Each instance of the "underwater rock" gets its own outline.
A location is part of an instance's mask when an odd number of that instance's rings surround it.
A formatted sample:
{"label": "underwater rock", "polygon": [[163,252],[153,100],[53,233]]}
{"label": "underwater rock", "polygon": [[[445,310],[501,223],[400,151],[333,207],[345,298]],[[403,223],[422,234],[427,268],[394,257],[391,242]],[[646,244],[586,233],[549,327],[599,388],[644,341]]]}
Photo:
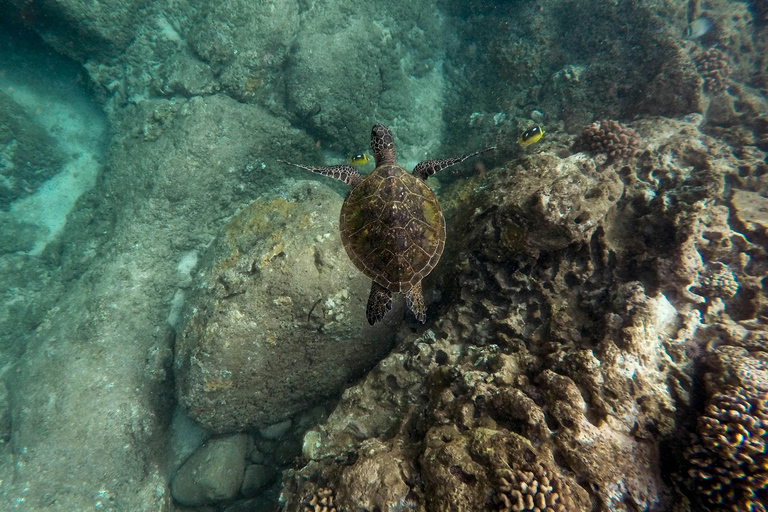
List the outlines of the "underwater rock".
{"label": "underwater rock", "polygon": [[561,249],[572,243],[583,243],[589,239],[621,196],[624,187],[615,172],[599,172],[594,161],[586,156],[577,154],[565,159],[560,159],[549,153],[526,157],[505,175],[495,177],[494,187],[482,204],[497,206],[490,220],[481,210],[471,223],[488,235],[492,231],[497,233],[498,243],[492,246],[504,251],[521,251],[533,253],[543,250]]}
{"label": "underwater rock", "polygon": [[689,52],[677,43],[671,43],[664,50],[664,55],[659,57],[657,62],[660,66],[658,72],[648,84],[644,85],[644,97],[638,98],[637,104],[627,110],[639,113],[644,116],[657,115],[676,117],[687,115],[694,112],[704,113],[706,109],[708,101],[702,87],[702,79],[690,57]]}
{"label": "underwater rock", "polygon": [[[185,326],[177,336],[175,368],[178,399],[189,415],[207,429],[216,432],[232,432],[273,425],[339,391],[343,384],[359,375],[389,351],[395,330],[386,321],[372,328],[366,324],[365,308],[370,281],[356,270],[345,253],[338,232],[338,213],[342,199],[325,186],[309,181],[300,181],[279,195],[265,197],[250,204],[231,219],[203,258],[201,280],[188,301]],[[397,321],[396,311],[388,320]]]}
{"label": "underwater rock", "polygon": [[[634,433],[614,424],[614,416],[589,410],[576,384],[569,378],[546,370],[542,375],[540,381],[547,405],[558,427],[554,434],[554,442],[571,470],[591,483],[591,493],[598,498],[603,510],[638,510],[661,511],[666,509],[671,498],[661,475],[658,452],[655,446],[634,435]],[[601,389],[600,394],[610,397],[614,394],[608,389]],[[640,420],[653,422],[653,415]],[[606,372],[605,376],[614,375],[618,378],[620,374]],[[626,404],[632,401],[627,396]]]}
{"label": "underwater rock", "polygon": [[181,52],[172,59],[176,62],[170,65],[168,71],[172,71],[166,94],[173,90],[174,77],[184,79],[177,84],[194,83],[195,78],[185,71],[185,63],[199,57],[207,64],[217,83],[216,87],[223,90],[239,101],[250,101],[267,97],[272,90],[269,83],[279,81],[280,65],[292,50],[292,45],[301,26],[299,15],[299,4],[292,2],[252,2],[248,0],[227,0],[206,5],[204,16],[188,29],[190,48],[193,54],[185,56],[185,52]]}
{"label": "underwater rock", "polygon": [[445,93],[451,86],[444,77],[443,55],[444,47],[439,41],[448,28],[444,26],[444,15],[436,3],[397,0],[384,11],[372,4],[349,2],[316,5],[302,11],[300,28],[291,44],[290,53],[278,75],[284,85],[279,94],[285,96],[284,109],[320,141],[323,147],[351,155],[358,154],[368,147],[368,134],[373,124],[386,121],[395,134],[399,161],[406,168],[441,150],[443,115],[447,100]]}
{"label": "underwater rock", "polygon": [[[57,270],[48,280],[27,260],[13,254],[2,259],[18,268],[14,280],[24,294],[33,291],[46,299],[27,306],[24,302],[5,305],[14,322],[13,353],[2,347],[3,355],[24,353],[15,362],[14,378],[8,382],[13,417],[11,441],[17,457],[14,468],[17,478],[5,479],[0,489],[0,510],[23,498],[28,509],[45,510],[54,494],[61,510],[89,510],[106,505],[125,510],[159,510],[171,499],[168,487],[169,418],[174,408],[172,368],[175,331],[168,321],[176,293],[192,286],[187,259],[195,250],[201,255],[233,212],[277,180],[276,165],[259,164],[267,157],[265,148],[277,148],[296,156],[285,140],[312,146],[301,133],[256,106],[239,103],[221,94],[176,101],[153,99],[132,104],[113,119],[111,144],[106,164],[110,169],[95,192],[84,198],[69,216],[60,243],[45,250],[46,266]],[[245,163],[255,163],[256,172],[246,173]],[[147,129],[154,134],[151,141],[144,137]]]}
{"label": "underwater rock", "polygon": [[99,56],[104,58],[116,56],[130,44],[136,35],[135,28],[146,16],[145,8],[151,0],[106,0],[98,2],[92,2],[85,0],[57,0],[47,3],[43,6],[33,5],[23,0],[10,0],[10,18],[23,26],[34,28],[45,41],[59,52],[77,60],[87,57]]}
{"label": "underwater rock", "polygon": [[734,189],[731,201],[733,208],[733,212],[736,217],[743,225],[746,231],[753,231],[758,238],[761,238],[768,234],[768,199],[758,193],[744,190]]}
{"label": "underwater rock", "polygon": [[0,381],[0,443],[5,443],[10,439],[11,431],[11,414],[9,398],[10,398],[7,387],[4,381]]}
{"label": "underwater rock", "polygon": [[412,472],[399,446],[386,443],[373,442],[364,448],[362,457],[346,471],[342,472],[336,493],[336,503],[344,510],[394,510],[405,505],[412,486],[407,483],[408,477]]}
{"label": "underwater rock", "polygon": [[47,233],[47,229],[38,225],[16,219],[12,214],[8,214],[0,211],[0,254],[20,251],[25,252],[31,250],[42,235]]}
{"label": "underwater rock", "polygon": [[273,467],[257,464],[249,464],[245,469],[241,490],[241,494],[246,497],[252,497],[258,495],[260,491],[277,477],[277,473]]}
{"label": "underwater rock", "polygon": [[[382,89],[380,70],[364,64],[369,60],[382,61],[386,48],[379,43],[388,37],[383,28],[362,17],[351,19],[342,26],[330,33],[302,31],[296,39],[294,56],[286,70],[287,76],[286,84],[287,106],[293,114],[324,134],[328,141],[359,141],[367,146],[367,140],[360,135],[369,133],[372,123],[367,114],[376,110],[376,100]],[[360,152],[360,148],[353,148],[350,153]],[[328,97],[336,97],[335,101],[327,102]],[[323,52],[315,51],[322,46]]]}
{"label": "underwater rock", "polygon": [[[11,202],[35,193],[42,184],[61,170],[64,160],[63,155],[56,142],[25,113],[23,109],[4,93],[0,91],[0,210],[7,210]],[[23,250],[25,244],[10,242],[18,248],[9,250]],[[3,242],[4,249],[9,247]],[[6,252],[0,247],[0,253]]]}
{"label": "underwater rock", "polygon": [[210,439],[193,453],[190,457],[178,470],[171,483],[171,491],[174,499],[181,504],[189,506],[198,506],[227,500],[236,496],[242,484],[244,476],[246,451],[249,444],[249,438],[244,434]]}

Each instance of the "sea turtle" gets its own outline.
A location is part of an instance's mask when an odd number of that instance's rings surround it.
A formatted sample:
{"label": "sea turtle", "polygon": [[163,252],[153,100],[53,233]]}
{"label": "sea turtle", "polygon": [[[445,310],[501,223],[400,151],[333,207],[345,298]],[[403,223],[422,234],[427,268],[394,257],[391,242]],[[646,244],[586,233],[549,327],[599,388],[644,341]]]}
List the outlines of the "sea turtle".
{"label": "sea turtle", "polygon": [[408,307],[420,322],[424,323],[426,318],[421,282],[434,268],[443,253],[445,238],[445,223],[437,198],[425,182],[428,177],[471,157],[496,148],[489,148],[455,158],[422,161],[409,173],[397,165],[393,135],[388,127],[377,123],[371,130],[371,147],[376,167],[373,172],[364,177],[352,166],[344,165],[321,167],[281,162],[342,181],[350,187],[340,213],[340,229],[343,246],[355,266],[373,281],[367,304],[366,315],[370,326],[379,322],[392,307],[392,293],[404,293]]}

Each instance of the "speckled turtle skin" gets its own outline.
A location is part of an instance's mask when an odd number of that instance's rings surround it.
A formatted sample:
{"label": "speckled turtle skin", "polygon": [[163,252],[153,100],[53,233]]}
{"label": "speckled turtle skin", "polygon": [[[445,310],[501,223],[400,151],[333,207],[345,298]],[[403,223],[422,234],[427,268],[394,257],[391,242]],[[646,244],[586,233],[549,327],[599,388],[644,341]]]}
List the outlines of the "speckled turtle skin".
{"label": "speckled turtle skin", "polygon": [[347,254],[356,267],[373,281],[366,311],[367,321],[372,325],[380,321],[391,308],[393,293],[404,293],[408,307],[420,322],[426,322],[426,311],[420,283],[434,268],[443,253],[446,235],[444,218],[437,198],[424,181],[433,174],[492,148],[450,159],[420,162],[410,174],[397,164],[392,131],[384,125],[378,124],[372,128],[371,145],[376,167],[368,176],[362,177],[355,168],[345,165],[318,167],[282,162],[342,181],[351,187],[341,209],[340,220],[341,239]]}

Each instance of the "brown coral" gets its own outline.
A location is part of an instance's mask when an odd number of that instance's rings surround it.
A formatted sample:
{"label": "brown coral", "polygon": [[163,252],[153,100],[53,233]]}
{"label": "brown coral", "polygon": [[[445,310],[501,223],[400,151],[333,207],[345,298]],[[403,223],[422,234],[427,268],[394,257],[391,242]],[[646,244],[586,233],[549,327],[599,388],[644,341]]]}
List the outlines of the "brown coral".
{"label": "brown coral", "polygon": [[628,158],[637,155],[639,151],[640,138],[634,130],[619,122],[611,120],[601,120],[586,127],[574,143],[574,149],[578,151],[584,150],[596,153],[604,153],[613,158]]}
{"label": "brown coral", "polygon": [[336,512],[336,508],[333,490],[329,488],[318,488],[314,495],[312,497],[304,506],[304,512]]}
{"label": "brown coral", "polygon": [[698,72],[704,80],[705,90],[713,92],[717,92],[725,90],[728,85],[728,77],[730,73],[730,63],[725,53],[718,49],[714,48],[710,48],[703,51],[698,55],[694,59],[696,66]]}
{"label": "brown coral", "polygon": [[706,504],[720,510],[747,511],[766,511],[765,507],[759,504],[768,502],[768,428],[768,392],[752,389],[731,387],[722,393],[716,393],[710,399],[703,415],[699,418],[697,431],[698,441],[685,453],[690,466],[688,472],[693,481],[693,486]]}
{"label": "brown coral", "polygon": [[529,471],[505,469],[499,479],[500,483],[496,497],[498,512],[526,511],[555,512],[570,512],[576,510],[571,495],[571,490],[563,478],[552,474],[539,464]]}

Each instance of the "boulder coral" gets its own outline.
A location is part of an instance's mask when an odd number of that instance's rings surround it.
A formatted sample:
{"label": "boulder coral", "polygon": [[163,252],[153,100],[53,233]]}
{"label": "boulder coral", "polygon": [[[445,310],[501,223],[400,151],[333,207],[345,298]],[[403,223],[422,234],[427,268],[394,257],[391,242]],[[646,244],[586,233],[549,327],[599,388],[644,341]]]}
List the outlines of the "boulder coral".
{"label": "boulder coral", "polygon": [[617,121],[609,120],[600,120],[584,128],[581,134],[576,140],[573,146],[575,150],[585,150],[594,153],[603,153],[612,158],[627,158],[635,156],[639,153],[640,139],[634,130]]}

